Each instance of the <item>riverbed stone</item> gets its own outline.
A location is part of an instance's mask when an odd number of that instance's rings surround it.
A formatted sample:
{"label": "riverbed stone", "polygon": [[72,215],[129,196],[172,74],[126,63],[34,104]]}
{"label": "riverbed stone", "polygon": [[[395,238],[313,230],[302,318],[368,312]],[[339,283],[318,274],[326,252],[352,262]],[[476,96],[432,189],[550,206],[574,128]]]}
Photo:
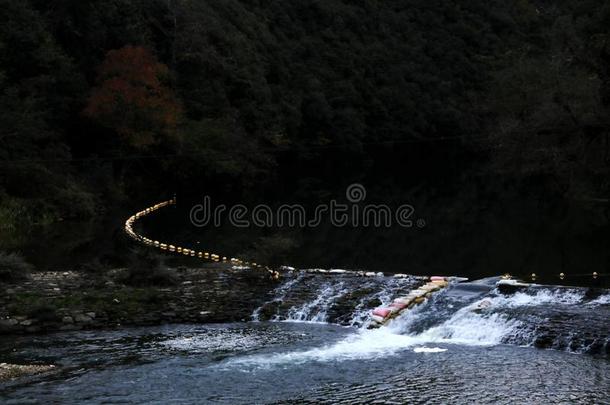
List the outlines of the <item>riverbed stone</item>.
{"label": "riverbed stone", "polygon": [[18,365],[14,364],[0,363],[0,381],[4,381],[28,375],[36,374],[53,370],[56,367],[53,365]]}
{"label": "riverbed stone", "polygon": [[7,318],[9,319],[1,319],[0,321],[0,325],[13,326],[17,325],[19,323],[17,320],[12,318]]}
{"label": "riverbed stone", "polygon": [[0,331],[7,333],[11,333],[17,331],[20,327],[19,328],[19,323],[17,320],[13,319],[0,319]]}
{"label": "riverbed stone", "polygon": [[[36,326],[42,331],[87,329],[108,327],[113,328],[123,324],[145,324],[150,325],[169,322],[200,322],[235,321],[247,318],[253,311],[269,299],[268,295],[275,287],[264,272],[248,274],[242,271],[228,269],[222,265],[215,264],[198,268],[183,268],[179,275],[179,283],[170,287],[137,286],[123,284],[124,269],[115,269],[99,275],[99,281],[93,284],[87,275],[71,272],[65,277],[66,271],[48,272],[35,272],[30,281],[10,288],[15,290],[15,295],[24,294],[18,303],[12,295],[0,296],[0,308],[11,308],[10,312],[0,313],[4,319],[0,319],[0,333],[5,334],[31,332],[38,329],[27,329]],[[42,319],[38,322],[28,314],[33,304],[52,309],[56,319]]]}
{"label": "riverbed stone", "polygon": [[87,323],[92,321],[92,318],[86,315],[82,314],[79,314],[74,317],[75,322],[80,323]]}

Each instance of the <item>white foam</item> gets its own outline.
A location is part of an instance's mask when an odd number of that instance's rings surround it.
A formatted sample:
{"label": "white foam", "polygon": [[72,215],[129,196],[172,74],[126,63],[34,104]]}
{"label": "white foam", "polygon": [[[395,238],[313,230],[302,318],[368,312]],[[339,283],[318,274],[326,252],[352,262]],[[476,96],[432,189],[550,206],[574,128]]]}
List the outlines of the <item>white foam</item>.
{"label": "white foam", "polygon": [[373,330],[366,330],[351,335],[337,343],[307,350],[263,355],[256,355],[230,360],[230,364],[250,365],[261,367],[268,367],[285,364],[300,364],[313,361],[322,362],[369,359],[389,356],[423,342],[411,336],[394,334],[385,329],[385,328]]}
{"label": "white foam", "polygon": [[334,274],[343,274],[350,273],[352,272],[347,270],[341,269],[331,269],[330,268],[329,273]]}
{"label": "white foam", "polygon": [[253,321],[259,321],[261,309],[265,306],[272,302],[281,302],[285,297],[292,287],[303,279],[305,273],[300,272],[296,277],[285,282],[275,289],[274,294],[275,298],[271,301],[264,304],[258,308],[253,312],[251,316]]}
{"label": "white foam", "polygon": [[343,283],[325,283],[318,292],[315,300],[304,304],[299,308],[294,307],[289,310],[286,321],[293,322],[303,322],[324,323],[327,319],[327,312],[333,302],[340,297],[347,293]]}
{"label": "white foam", "polygon": [[607,295],[602,295],[597,298],[597,299],[590,301],[587,305],[593,306],[604,305],[609,305],[610,303],[610,294],[605,294]]}
{"label": "white foam", "polygon": [[496,345],[502,343],[502,339],[513,332],[516,328],[520,326],[520,322],[508,319],[504,316],[496,313],[485,316],[471,312],[469,309],[462,309],[451,318],[442,324],[431,328],[418,335],[418,338],[426,342],[447,343],[480,346],[487,346]]}
{"label": "white foam", "polygon": [[555,304],[571,305],[576,304],[582,301],[584,294],[582,291],[568,290],[570,289],[562,290],[556,290],[542,289],[535,292],[535,294],[531,295],[524,292],[517,292],[507,300],[510,306],[536,306],[550,303]]}
{"label": "white foam", "polygon": [[[529,306],[539,306],[548,304],[565,305],[573,305],[582,302],[584,295],[583,291],[568,289],[558,289],[554,290],[548,289],[540,289],[533,292],[529,292],[521,291],[507,296],[501,295],[491,298],[485,298],[492,302],[491,308],[511,308]],[[479,301],[471,305],[473,306],[481,302]]]}
{"label": "white foam", "polygon": [[190,337],[182,337],[168,340],[159,343],[167,348],[175,350],[184,351],[191,353],[200,353],[218,351],[234,351],[245,350],[263,345],[265,342],[264,338],[254,335],[246,335],[238,333],[227,334],[227,333],[221,334],[202,334]]}
{"label": "white foam", "polygon": [[435,347],[431,348],[427,347],[417,347],[412,350],[416,353],[438,353],[447,351],[447,349]]}
{"label": "white foam", "polygon": [[394,329],[386,327],[372,330],[361,330],[336,343],[303,351],[296,351],[272,354],[251,356],[230,360],[231,364],[249,365],[264,368],[287,364],[299,364],[312,361],[321,362],[373,359],[391,356],[401,351],[408,350],[416,346],[413,350],[417,352],[438,352],[447,350],[435,347],[431,348],[422,345],[430,343],[456,344],[484,346],[500,344],[503,337],[510,333],[520,324],[516,321],[511,321],[498,314],[483,316],[473,313],[467,309],[462,309],[447,321],[420,334],[408,335],[397,334]]}
{"label": "white foam", "polygon": [[[416,353],[439,353],[448,350],[434,344],[453,344],[473,346],[491,346],[501,344],[505,338],[524,332],[521,321],[508,318],[505,314],[492,311],[497,307],[535,306],[550,303],[570,304],[580,302],[583,297],[582,293],[570,290],[540,290],[532,294],[520,293],[509,296],[499,296],[485,299],[493,301],[489,311],[475,312],[471,311],[480,301],[458,310],[449,319],[418,334],[402,334],[412,322],[417,322],[426,312],[426,305],[422,305],[410,311],[404,316],[397,318],[390,326],[372,330],[363,329],[336,343],[306,350],[243,357],[229,360],[229,362],[258,367],[270,367],[278,365],[289,365],[310,362],[324,362],[354,360],[374,359],[391,356],[405,350],[411,350]],[[604,302],[609,299],[605,296],[596,301]],[[322,296],[329,297],[333,295],[326,293]]]}

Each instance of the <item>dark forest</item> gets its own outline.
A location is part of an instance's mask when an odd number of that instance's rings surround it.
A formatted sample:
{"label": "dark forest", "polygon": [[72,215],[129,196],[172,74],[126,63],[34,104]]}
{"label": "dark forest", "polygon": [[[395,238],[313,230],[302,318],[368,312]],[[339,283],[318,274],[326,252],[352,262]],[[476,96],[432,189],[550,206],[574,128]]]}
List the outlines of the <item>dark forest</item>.
{"label": "dark forest", "polygon": [[[462,271],[475,266],[503,265],[504,259],[475,264],[480,247],[495,254],[528,257],[521,262],[509,262],[525,274],[534,256],[548,265],[578,272],[586,265],[603,271],[610,263],[607,251],[609,208],[610,5],[603,1],[340,1],[245,1],[201,2],[166,0],[63,1],[3,2],[0,35],[1,126],[0,219],[5,249],[20,249],[25,231],[38,233],[60,221],[103,217],[117,207],[129,207],[175,193],[192,200],[206,193],[224,201],[280,202],[285,201],[315,202],[357,181],[366,185],[371,195],[408,199],[440,225],[414,242],[432,246],[429,257],[407,257],[417,269],[447,266],[446,260],[436,264],[439,245]],[[343,237],[326,235],[340,246]]]}

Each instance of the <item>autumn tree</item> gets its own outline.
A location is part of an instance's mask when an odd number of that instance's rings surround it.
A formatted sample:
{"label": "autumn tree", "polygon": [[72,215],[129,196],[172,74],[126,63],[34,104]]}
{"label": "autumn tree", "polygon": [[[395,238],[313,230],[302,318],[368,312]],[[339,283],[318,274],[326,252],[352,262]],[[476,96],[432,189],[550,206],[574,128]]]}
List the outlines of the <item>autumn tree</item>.
{"label": "autumn tree", "polygon": [[120,49],[109,51],[99,70],[95,86],[92,90],[84,114],[104,126],[114,130],[123,137],[126,143],[137,148],[143,148],[157,143],[163,138],[174,134],[181,108],[167,82],[169,74],[167,66],[159,62],[151,52],[144,47],[126,46]]}

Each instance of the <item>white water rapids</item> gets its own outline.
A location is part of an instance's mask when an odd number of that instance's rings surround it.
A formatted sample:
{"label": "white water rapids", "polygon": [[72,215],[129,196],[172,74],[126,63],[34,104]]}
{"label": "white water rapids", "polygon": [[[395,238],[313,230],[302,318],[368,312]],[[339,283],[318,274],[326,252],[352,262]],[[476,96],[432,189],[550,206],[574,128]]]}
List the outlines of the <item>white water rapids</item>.
{"label": "white water rapids", "polygon": [[[609,293],[587,301],[583,289],[555,288],[543,288],[518,292],[510,295],[500,295],[490,286],[489,291],[479,295],[476,299],[464,302],[455,299],[455,293],[450,300],[441,292],[427,302],[412,310],[406,311],[387,326],[373,330],[367,329],[365,321],[370,310],[363,303],[377,298],[382,304],[390,303],[399,291],[403,291],[410,281],[388,277],[377,277],[367,283],[376,285],[376,290],[360,298],[352,311],[348,325],[360,325],[352,333],[339,341],[304,350],[258,355],[250,355],[230,360],[239,364],[263,367],[285,364],[295,364],[312,361],[322,362],[376,358],[393,355],[400,351],[411,350],[417,353],[434,353],[441,355],[454,345],[485,346],[499,345],[509,341],[526,346],[533,345],[537,337],[538,325],[531,325],[526,322],[533,318],[511,316],[529,310],[536,314],[542,309],[568,309],[574,307],[590,308],[606,307],[610,304]],[[273,316],[272,321],[321,323],[329,322],[328,315],[330,308],[349,292],[353,285],[347,279],[328,277],[321,282],[312,299],[290,307],[282,313],[278,312]],[[275,301],[282,302],[303,280],[303,273],[277,287]],[[478,311],[474,310],[483,299],[489,302],[489,309]],[[417,326],[434,317],[438,317],[435,322],[418,330]],[[260,308],[252,315],[257,320]]]}

